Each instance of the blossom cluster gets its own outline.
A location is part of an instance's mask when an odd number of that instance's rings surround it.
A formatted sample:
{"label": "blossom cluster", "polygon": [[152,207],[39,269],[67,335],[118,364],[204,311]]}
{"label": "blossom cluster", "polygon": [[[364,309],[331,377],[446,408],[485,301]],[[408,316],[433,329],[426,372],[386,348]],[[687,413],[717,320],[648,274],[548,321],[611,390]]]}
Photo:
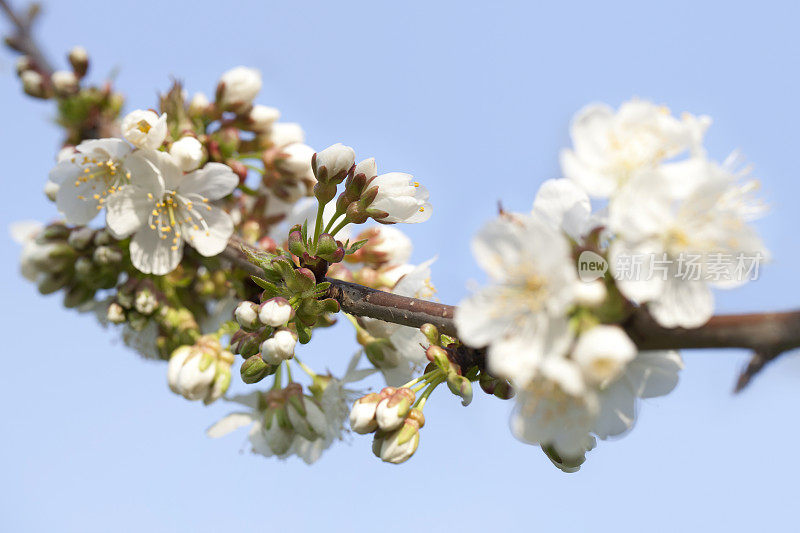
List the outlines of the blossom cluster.
{"label": "blossom cluster", "polygon": [[[700,272],[711,271],[711,259],[719,254],[766,255],[766,250],[749,221],[764,212],[763,205],[752,197],[756,182],[742,180],[745,173],[736,170],[732,159],[720,164],[710,159],[701,143],[710,119],[686,114],[678,119],[664,108],[642,100],[631,100],[615,111],[604,105],[590,105],[577,114],[571,126],[572,147],[561,151],[562,178],[543,182],[529,213],[504,213],[481,230],[473,241],[474,255],[493,282],[460,303],[454,315],[460,339],[469,346],[486,349],[488,370],[494,375],[509,380],[518,392],[511,426],[516,437],[540,446],[555,464],[566,471],[576,471],[597,440],[619,435],[633,427],[637,413],[637,399],[665,395],[675,387],[683,361],[675,351],[639,351],[621,325],[636,308],[645,309],[662,327],[699,327],[713,315],[712,285],[727,288],[738,284],[705,276],[652,275],[627,276],[615,270],[632,257],[653,254],[673,269],[682,254],[695,254]],[[591,276],[576,275],[587,255],[611,270],[595,269]],[[603,208],[592,213],[590,197],[594,197]]]}
{"label": "blossom cluster", "polygon": [[[683,361],[676,351],[640,351],[624,326],[634,312],[647,313],[663,328],[698,328],[711,317],[714,307],[712,288],[733,288],[753,276],[720,276],[720,258],[769,257],[751,222],[765,211],[735,156],[720,164],[709,157],[702,144],[710,119],[687,114],[677,117],[664,108],[642,100],[625,101],[618,110],[591,104],[576,115],[571,126],[572,145],[560,154],[562,178],[543,182],[528,213],[502,212],[475,236],[472,251],[491,282],[460,302],[450,324],[415,327],[344,313],[359,346],[342,377],[315,371],[300,359],[316,331],[336,324],[343,306],[331,289],[351,283],[429,304],[435,295],[430,260],[412,264],[412,241],[395,225],[424,222],[433,214],[428,192],[410,173],[379,172],[374,157],[357,160],[354,148],[338,143],[318,151],[307,145],[299,124],[281,122],[278,109],[255,102],[262,88],[261,72],[240,65],[219,77],[212,99],[199,92],[190,96],[179,82],[159,97],[157,108],[122,113],[124,99],[110,84],[88,85],[88,52],[76,46],[67,57],[71,69],[50,73],[30,57],[21,58],[16,68],[26,94],[56,103],[65,140],[43,190],[62,218],[55,223],[16,225],[14,235],[23,245],[21,272],[44,294],[63,292],[64,306],[95,314],[103,325],[121,326],[124,341],[144,356],[167,361],[166,380],[170,390],[190,401],[225,401],[245,406],[212,425],[206,433],[215,439],[247,425],[252,452],[283,459],[295,455],[310,464],[348,431],[373,435],[373,453],[384,461],[397,464],[409,460],[418,449],[424,405],[441,384],[468,406],[473,398],[473,382],[490,396],[515,402],[510,427],[517,438],[540,447],[560,470],[576,472],[598,440],[620,435],[633,428],[640,399],[666,395],[676,386]],[[368,394],[351,386],[378,373],[387,386]],[[646,256],[660,260],[643,263],[633,276],[625,267]],[[249,387],[247,394],[232,394],[233,384]],[[692,256],[692,276],[685,275],[685,257]]]}

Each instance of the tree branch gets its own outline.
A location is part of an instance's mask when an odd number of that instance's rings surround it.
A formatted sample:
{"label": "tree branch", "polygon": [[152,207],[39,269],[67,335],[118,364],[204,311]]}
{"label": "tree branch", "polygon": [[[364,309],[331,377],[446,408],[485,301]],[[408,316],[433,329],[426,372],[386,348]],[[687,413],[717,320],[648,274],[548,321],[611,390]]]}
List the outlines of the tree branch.
{"label": "tree branch", "polygon": [[[661,327],[644,308],[638,308],[622,326],[641,350],[695,349],[704,348],[741,348],[753,350],[755,355],[739,377],[735,392],[742,390],[765,365],[782,353],[800,347],[800,310],[769,313],[724,315],[713,316],[704,326],[692,329]],[[357,316],[363,316],[411,327],[418,327],[425,323],[433,323],[442,333],[452,336],[457,336],[454,320],[455,306],[400,296],[353,283],[327,278],[332,284],[327,296],[336,299],[344,312]],[[244,244],[232,240],[223,254],[226,258],[252,275],[260,275],[260,269],[248,261],[242,251]],[[478,358],[485,358],[485,350],[478,350]],[[475,351],[470,351],[470,358],[475,359]]]}
{"label": "tree branch", "polygon": [[40,6],[36,3],[31,4],[26,14],[22,15],[16,12],[9,4],[7,0],[0,0],[0,8],[14,27],[15,33],[6,37],[6,44],[13,49],[29,57],[39,72],[48,79],[53,72],[53,67],[33,37],[32,32],[32,27],[40,11]]}

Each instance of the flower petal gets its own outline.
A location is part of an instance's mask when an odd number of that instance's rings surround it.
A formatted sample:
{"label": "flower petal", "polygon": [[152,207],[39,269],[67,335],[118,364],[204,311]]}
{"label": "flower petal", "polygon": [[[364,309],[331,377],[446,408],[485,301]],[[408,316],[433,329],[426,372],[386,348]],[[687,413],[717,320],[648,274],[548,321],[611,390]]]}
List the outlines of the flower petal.
{"label": "flower petal", "polygon": [[197,194],[210,200],[216,200],[228,195],[235,189],[239,182],[237,175],[227,165],[212,162],[207,164],[201,169],[197,170],[185,175],[180,184],[178,192],[183,195],[193,194]]}
{"label": "flower petal", "polygon": [[233,232],[234,226],[230,215],[223,210],[215,206],[206,206],[206,210],[201,202],[197,208],[202,212],[201,216],[206,225],[205,229],[198,223],[183,223],[182,228],[185,240],[202,255],[208,257],[217,255],[224,250]]}
{"label": "flower petal", "polygon": [[131,261],[136,268],[146,274],[164,275],[175,269],[180,262],[183,251],[183,242],[181,238],[174,242],[172,235],[164,239],[157,230],[153,230],[148,227],[142,227],[134,236],[130,244]]}
{"label": "flower petal", "polygon": [[118,239],[125,238],[133,233],[143,225],[148,223],[149,217],[154,205],[154,200],[148,197],[141,188],[130,186],[125,186],[109,197],[106,203],[106,225],[112,235]]}

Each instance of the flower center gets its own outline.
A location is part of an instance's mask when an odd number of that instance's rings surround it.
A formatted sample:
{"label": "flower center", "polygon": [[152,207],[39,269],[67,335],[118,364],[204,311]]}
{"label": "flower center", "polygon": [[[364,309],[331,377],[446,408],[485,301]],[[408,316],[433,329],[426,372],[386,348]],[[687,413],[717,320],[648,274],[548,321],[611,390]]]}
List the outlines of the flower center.
{"label": "flower center", "polygon": [[[83,173],[78,176],[74,183],[74,187],[79,187],[90,182],[90,189],[92,194],[92,198],[98,202],[97,209],[101,210],[105,201],[106,197],[117,192],[130,178],[130,172],[124,170],[119,164],[119,162],[112,159],[102,161],[85,155],[79,164],[76,157],[70,161],[77,164],[83,168]],[[89,200],[85,195],[79,195],[78,198],[82,200]]]}
{"label": "flower center", "polygon": [[[181,238],[187,238],[183,232],[188,228],[195,231],[205,230],[206,236],[210,235],[210,230],[204,218],[195,206],[193,201],[179,195],[174,191],[166,191],[161,201],[156,202],[154,208],[150,214],[148,222],[150,229],[157,231],[162,241],[172,237],[172,251],[177,250]],[[212,206],[206,205],[209,199],[201,197],[205,208],[210,211]],[[189,232],[188,241],[192,241],[194,236]],[[148,198],[154,200],[153,195],[148,192]]]}

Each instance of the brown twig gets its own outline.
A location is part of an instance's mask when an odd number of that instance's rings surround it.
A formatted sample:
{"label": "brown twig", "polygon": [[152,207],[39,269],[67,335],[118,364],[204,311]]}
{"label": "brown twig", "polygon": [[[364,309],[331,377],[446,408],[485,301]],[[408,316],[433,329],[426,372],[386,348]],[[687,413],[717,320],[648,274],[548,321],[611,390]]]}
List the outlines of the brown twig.
{"label": "brown twig", "polygon": [[26,14],[22,15],[16,12],[9,4],[6,0],[0,0],[0,7],[14,27],[14,33],[6,37],[6,44],[13,49],[24,55],[28,56],[36,68],[47,80],[53,72],[53,67],[33,37],[32,32],[32,26],[40,12],[40,8],[38,4],[34,3],[30,5]]}
{"label": "brown twig", "polygon": [[[661,327],[644,308],[638,308],[623,325],[627,333],[641,350],[695,349],[700,348],[741,348],[753,350],[755,354],[749,365],[743,370],[734,392],[741,391],[764,365],[784,352],[800,347],[800,310],[774,313],[723,315],[714,316],[703,326],[692,329]],[[455,306],[410,298],[335,279],[328,279],[332,284],[327,296],[336,299],[344,312],[358,316],[363,316],[412,327],[418,327],[425,323],[433,323],[444,334],[458,336],[453,318]],[[225,257],[251,274],[260,275],[260,269],[246,259],[241,249],[242,244],[233,240],[224,253]]]}

